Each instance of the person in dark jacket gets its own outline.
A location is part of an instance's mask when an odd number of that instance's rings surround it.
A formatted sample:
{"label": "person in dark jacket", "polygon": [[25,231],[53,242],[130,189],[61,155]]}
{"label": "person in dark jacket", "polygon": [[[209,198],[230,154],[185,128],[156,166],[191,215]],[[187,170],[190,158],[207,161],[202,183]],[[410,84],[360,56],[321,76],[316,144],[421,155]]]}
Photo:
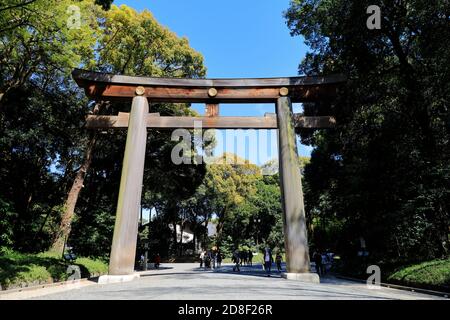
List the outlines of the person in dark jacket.
{"label": "person in dark jacket", "polygon": [[233,268],[233,272],[237,270],[239,273],[240,271],[239,265],[240,263],[240,253],[238,249],[236,249],[233,254],[233,260],[235,264]]}
{"label": "person in dark jacket", "polygon": [[313,259],[315,263],[316,272],[320,275],[321,275],[322,269],[322,255],[318,252],[316,251],[313,256]]}
{"label": "person in dark jacket", "polygon": [[282,257],[280,253],[277,253],[275,260],[276,261],[277,269],[280,272],[282,269]]}
{"label": "person in dark jacket", "polygon": [[217,267],[220,268],[221,266],[222,259],[222,255],[219,249],[216,254],[217,254],[217,258],[216,256],[217,262]]}
{"label": "person in dark jacket", "polygon": [[246,252],[247,251],[243,250],[241,251],[240,252],[240,263],[241,267],[243,265],[245,265],[246,261]]}

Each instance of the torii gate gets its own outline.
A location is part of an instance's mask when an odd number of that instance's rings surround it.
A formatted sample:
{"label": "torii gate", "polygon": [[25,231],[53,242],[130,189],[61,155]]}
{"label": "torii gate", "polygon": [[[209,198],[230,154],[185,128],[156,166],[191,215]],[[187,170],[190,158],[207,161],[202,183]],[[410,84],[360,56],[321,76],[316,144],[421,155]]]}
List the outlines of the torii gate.
{"label": "torii gate", "polygon": [[[117,116],[106,116],[88,115],[87,120],[87,128],[128,128],[121,178],[109,267],[109,278],[104,282],[119,281],[134,277],[134,267],[145,156],[147,128],[170,129],[181,128],[192,129],[196,121],[202,121],[202,128],[233,129],[278,129],[279,171],[282,200],[287,272],[284,278],[313,282],[319,282],[318,274],[310,273],[310,266],[304,205],[295,133],[295,127],[316,128],[325,128],[334,126],[334,118],[328,116],[316,117],[306,117],[292,112],[292,102],[308,102],[334,98],[338,85],[347,81],[343,75],[253,79],[196,79],[141,77],[106,74],[76,69],[71,73],[78,85],[84,89],[87,96],[97,100],[130,99],[132,104],[130,113],[121,113]],[[219,103],[276,103],[276,117],[219,117]],[[164,102],[205,103],[207,112],[205,117],[160,116],[154,113],[149,113],[149,102]]]}

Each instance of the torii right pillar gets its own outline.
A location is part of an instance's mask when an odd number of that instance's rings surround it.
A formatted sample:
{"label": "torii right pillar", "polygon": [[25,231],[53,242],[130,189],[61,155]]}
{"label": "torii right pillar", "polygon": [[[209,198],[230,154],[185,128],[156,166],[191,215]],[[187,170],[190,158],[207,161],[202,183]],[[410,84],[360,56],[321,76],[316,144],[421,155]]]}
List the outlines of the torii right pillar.
{"label": "torii right pillar", "polygon": [[[283,223],[285,242],[287,272],[282,274],[283,278],[301,281],[319,283],[320,281],[318,274],[310,272],[310,264],[305,213],[301,180],[296,141],[294,121],[291,101],[288,96],[282,96],[277,100],[276,109],[278,128],[279,170],[281,192],[283,213]],[[280,91],[281,94],[288,93]]]}

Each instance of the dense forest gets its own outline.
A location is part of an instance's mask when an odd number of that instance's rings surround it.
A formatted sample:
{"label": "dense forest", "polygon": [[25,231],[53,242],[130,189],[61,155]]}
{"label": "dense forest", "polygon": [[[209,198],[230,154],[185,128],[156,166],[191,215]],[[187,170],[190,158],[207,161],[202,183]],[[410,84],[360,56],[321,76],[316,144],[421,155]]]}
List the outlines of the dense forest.
{"label": "dense forest", "polygon": [[[62,252],[65,244],[70,244],[79,255],[108,258],[112,238],[126,133],[106,130],[97,132],[87,130],[83,125],[86,114],[116,114],[120,111],[129,111],[130,104],[88,101],[71,77],[71,71],[76,67],[105,72],[130,75],[182,77],[203,77],[206,73],[202,56],[190,47],[187,39],[180,38],[157,22],[149,11],[138,12],[126,6],[110,6],[110,1],[10,1],[2,9],[1,21],[2,43],[1,91],[0,186],[0,246],[23,252]],[[146,240],[157,240],[156,249],[164,255],[180,255],[184,253],[182,244],[168,226],[191,224],[196,236],[206,245],[223,243],[224,249],[245,245],[252,247],[258,242],[269,241],[271,245],[281,249],[283,245],[279,188],[277,178],[261,176],[261,168],[248,163],[242,166],[228,164],[207,166],[203,164],[175,165],[170,159],[175,142],[171,141],[169,131],[151,130],[148,137],[142,204],[143,208],[156,212],[156,218],[140,226],[140,244]],[[189,115],[193,113],[188,104],[152,104],[150,109],[163,115]],[[81,24],[76,28],[67,28],[67,22],[74,13],[66,9],[71,5],[77,5],[80,10]],[[208,239],[206,227],[210,221],[219,225],[217,239]],[[15,25],[9,24],[11,20],[17,21]]]}
{"label": "dense forest", "polygon": [[[341,91],[335,104],[305,105],[305,113],[325,112],[335,115],[337,122],[336,130],[301,133],[302,141],[314,146],[310,163],[305,170],[307,185],[305,200],[310,223],[315,224],[314,240],[324,246],[332,245],[350,260],[361,247],[361,237],[364,241],[371,261],[379,263],[403,263],[445,257],[449,254],[450,154],[449,136],[450,130],[450,3],[446,1],[398,1],[294,0],[285,15],[292,36],[302,35],[310,50],[299,66],[299,73],[308,75],[336,73],[344,73],[348,78],[346,89]],[[370,15],[365,13],[369,5],[378,5],[381,12],[381,29],[368,29],[365,24]]]}
{"label": "dense forest", "polygon": [[[205,75],[202,56],[190,47],[187,39],[179,37],[158,23],[148,11],[140,13],[126,6],[109,8],[108,1],[102,7],[91,1],[58,1],[44,0],[31,2],[9,1],[2,10],[0,25],[2,40],[0,49],[2,53],[0,121],[0,166],[1,232],[0,245],[23,251],[61,250],[67,237],[81,254],[97,256],[109,253],[126,132],[90,132],[84,128],[84,120],[87,113],[110,114],[129,110],[129,105],[88,101],[71,78],[72,68],[79,67],[99,71],[135,75],[190,77],[201,77]],[[147,150],[146,173],[145,194],[151,194],[152,199],[145,199],[145,204],[166,202],[172,196],[187,197],[201,181],[205,168],[171,165],[171,161],[165,161],[170,154],[171,146],[170,135],[166,132],[150,132],[148,138],[151,142]],[[192,113],[186,104],[151,105],[154,112],[182,115]],[[81,22],[79,28],[70,28],[66,25],[71,13],[67,8],[75,3],[80,10]],[[163,183],[162,176],[172,183]],[[18,21],[13,27],[10,20]]]}
{"label": "dense forest", "polygon": [[[341,73],[349,78],[333,103],[304,104],[305,115],[329,114],[337,118],[335,129],[298,131],[302,142],[313,147],[311,158],[298,158],[302,170],[308,228],[312,249],[335,251],[350,264],[358,260],[357,253],[364,242],[372,263],[398,264],[444,257],[449,255],[450,197],[450,5],[448,1],[395,1],[293,0],[283,15],[292,36],[301,36],[310,49],[299,65],[299,75],[323,75]],[[117,131],[89,131],[84,127],[86,114],[111,115],[129,111],[130,104],[89,101],[71,78],[71,72],[76,67],[103,72],[131,75],[199,78],[207,76],[203,56],[190,47],[189,42],[159,24],[149,11],[138,12],[124,5],[117,7],[111,1],[39,0],[3,0],[0,10],[0,247],[23,252],[62,251],[67,241],[79,255],[108,258],[112,236],[126,133]],[[221,246],[226,253],[238,245],[256,249],[265,244],[282,251],[284,247],[278,175],[263,176],[260,167],[245,161],[243,166],[230,163],[175,165],[169,160],[174,144],[168,131],[151,130],[148,135],[142,202],[143,208],[157,212],[155,219],[139,227],[141,239],[158,239],[158,248],[173,256],[182,255],[184,248],[168,225],[192,224],[196,237],[205,243]],[[192,115],[188,104],[150,104],[151,111],[166,115]],[[381,29],[368,30],[366,8],[375,3],[381,8]],[[207,239],[207,223],[217,224],[217,236]],[[80,11],[67,10],[74,4]]]}

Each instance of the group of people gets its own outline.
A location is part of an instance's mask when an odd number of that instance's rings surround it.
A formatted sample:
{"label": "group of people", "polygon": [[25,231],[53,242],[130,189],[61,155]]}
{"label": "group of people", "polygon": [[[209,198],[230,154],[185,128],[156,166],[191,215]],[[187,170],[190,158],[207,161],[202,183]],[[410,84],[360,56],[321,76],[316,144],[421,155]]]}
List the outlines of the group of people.
{"label": "group of people", "polygon": [[[233,252],[232,260],[234,263],[233,272],[237,271],[240,272],[240,267],[243,262],[243,256],[249,260],[244,264],[248,264],[252,265],[253,254],[249,249],[248,254],[242,255],[242,252],[237,249]],[[267,247],[264,249],[263,260],[263,266],[266,273],[269,278],[271,273],[271,268],[274,261],[271,249]],[[282,272],[282,257],[280,253],[277,253],[275,260],[278,272]]]}
{"label": "group of people", "polygon": [[223,257],[220,251],[221,250],[202,250],[200,254],[200,268],[211,269],[220,268],[221,266],[222,261]]}
{"label": "group of people", "polygon": [[316,272],[320,275],[324,275],[328,273],[331,268],[333,261],[333,254],[327,250],[326,252],[315,251],[313,255],[313,261],[315,262],[315,266]]}
{"label": "group of people", "polygon": [[[268,277],[270,277],[271,267],[274,261],[273,258],[272,252],[270,248],[266,247],[264,251],[264,256],[263,254],[264,262],[264,268],[266,271]],[[282,271],[282,255],[278,252],[275,257],[275,262],[277,267],[277,271],[280,272]]]}
{"label": "group of people", "polygon": [[[318,250],[313,253],[313,259],[316,271],[319,275],[324,275],[328,273],[333,263],[333,254],[328,249],[325,253]],[[200,268],[211,269],[220,268],[223,258],[223,256],[220,250],[202,250],[200,254]],[[232,260],[234,264],[233,268],[233,272],[237,271],[240,272],[240,266],[252,266],[252,262],[254,254],[251,250],[240,250],[236,249],[232,255]],[[272,265],[275,262],[278,272],[282,271],[282,255],[278,252],[273,260],[271,248],[265,247],[263,254],[263,267],[266,272],[268,277],[270,277]],[[161,258],[159,254],[153,255],[153,259],[155,269],[159,268],[161,262]],[[144,263],[144,255],[141,255],[141,263]]]}
{"label": "group of people", "polygon": [[236,263],[236,262],[234,261],[239,260],[239,266],[246,265],[252,266],[253,254],[254,253],[250,250],[244,250],[238,251],[240,250],[236,249],[232,257],[232,261]]}

